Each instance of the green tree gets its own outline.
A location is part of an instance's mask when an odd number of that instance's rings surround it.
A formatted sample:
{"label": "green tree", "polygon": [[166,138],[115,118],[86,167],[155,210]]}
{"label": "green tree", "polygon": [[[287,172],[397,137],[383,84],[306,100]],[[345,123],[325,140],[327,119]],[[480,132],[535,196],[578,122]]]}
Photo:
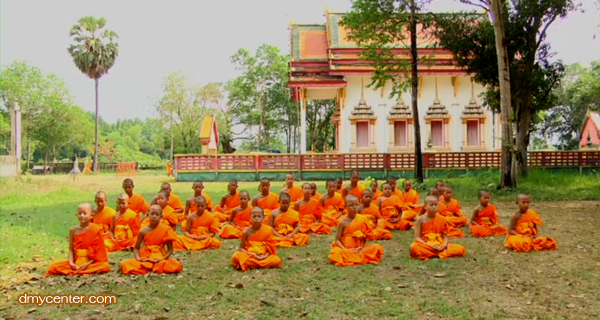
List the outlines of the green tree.
{"label": "green tree", "polygon": [[542,133],[558,138],[557,148],[563,150],[574,150],[579,148],[580,134],[585,124],[587,111],[600,111],[600,60],[592,62],[591,66],[587,68],[579,64],[568,65],[565,69],[565,75],[556,93],[558,98],[557,106],[549,110],[542,127]]}
{"label": "green tree", "polygon": [[96,116],[95,137],[93,161],[93,171],[97,173],[98,131],[98,118],[99,110],[98,93],[99,79],[108,72],[115,62],[118,55],[118,45],[114,40],[119,37],[116,32],[104,28],[106,24],[106,18],[96,18],[92,16],[86,16],[79,19],[77,23],[70,30],[69,35],[73,41],[68,50],[77,68],[89,78],[94,80],[95,86],[95,112]]}
{"label": "green tree", "polygon": [[[427,1],[405,0],[353,0],[352,10],[345,15],[340,23],[351,30],[348,37],[364,48],[360,58],[371,62],[375,70],[371,77],[369,87],[382,88],[388,82],[392,82],[392,91],[389,98],[397,97],[408,88],[411,88],[412,102],[412,110],[414,121],[415,149],[415,177],[419,182],[423,182],[423,159],[421,147],[420,125],[418,107],[418,66],[419,58],[417,52],[417,23],[427,24],[426,16],[417,14]],[[396,50],[400,44],[410,48],[410,59],[405,59],[398,57]]]}
{"label": "green tree", "polygon": [[[451,51],[459,65],[474,76],[475,81],[489,87],[485,102],[495,110],[502,110],[504,127],[512,122],[516,122],[516,144],[512,147],[512,138],[506,133],[513,133],[510,128],[503,127],[503,148],[510,148],[509,152],[513,152],[519,172],[524,175],[528,173],[527,162],[527,149],[531,134],[539,120],[538,112],[550,108],[555,104],[556,98],[552,91],[558,86],[563,72],[562,64],[551,60],[553,55],[550,46],[546,40],[548,28],[557,20],[563,18],[576,7],[571,0],[538,1],[534,0],[516,0],[509,2],[503,2],[500,9],[501,15],[492,10],[492,22],[476,16],[463,14],[453,15],[437,15],[436,35],[440,40],[440,46]],[[485,0],[460,0],[489,10],[492,3]],[[497,88],[506,88],[500,85],[503,80],[508,80],[509,93],[502,95]],[[506,60],[498,56],[498,44],[507,50]],[[497,23],[502,23],[505,35],[498,39]],[[508,70],[507,76],[497,65],[505,60]],[[503,170],[502,186],[509,186]],[[508,96],[510,101],[505,101],[501,96]],[[504,110],[505,106],[510,106],[510,110]],[[516,186],[516,176],[514,182]]]}
{"label": "green tree", "polygon": [[307,142],[312,152],[323,152],[330,148],[333,148],[335,139],[334,135],[335,127],[331,122],[333,114],[335,110],[335,101],[331,100],[310,100],[307,105],[306,117],[307,123]]}

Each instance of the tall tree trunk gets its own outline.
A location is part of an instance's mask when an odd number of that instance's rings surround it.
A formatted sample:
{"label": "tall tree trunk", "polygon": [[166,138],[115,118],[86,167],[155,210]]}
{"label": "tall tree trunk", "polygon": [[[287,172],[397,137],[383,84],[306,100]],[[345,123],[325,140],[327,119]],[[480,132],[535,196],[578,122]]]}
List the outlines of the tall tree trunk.
{"label": "tall tree trunk", "polygon": [[410,30],[411,44],[411,68],[412,110],[414,122],[415,153],[415,179],[421,183],[424,181],[423,166],[423,156],[421,147],[420,120],[418,109],[418,65],[417,42],[417,32],[416,9],[415,0],[411,0]]}
{"label": "tall tree trunk", "polygon": [[28,134],[27,141],[27,160],[26,171],[29,171],[30,161],[30,140],[31,140]]}
{"label": "tall tree trunk", "polygon": [[517,186],[513,141],[513,131],[510,114],[512,109],[511,105],[510,76],[507,49],[507,41],[505,35],[505,28],[503,14],[503,7],[500,0],[491,0],[491,8],[495,36],[495,40],[498,62],[499,79],[502,129],[501,170],[501,177],[500,188],[508,187],[512,188]]}
{"label": "tall tree trunk", "polygon": [[170,146],[170,161],[173,161],[174,151],[174,139],[173,120],[173,111],[171,111],[170,116],[170,129],[171,133]]}
{"label": "tall tree trunk", "polygon": [[95,145],[93,157],[93,162],[92,169],[94,173],[98,173],[98,159],[99,137],[99,79],[94,79],[95,83]]}
{"label": "tall tree trunk", "polygon": [[528,163],[527,163],[529,139],[530,135],[531,116],[531,112],[530,108],[525,104],[520,110],[518,118],[517,128],[516,145],[516,160],[517,170],[520,176],[528,176]]}
{"label": "tall tree trunk", "polygon": [[48,159],[49,148],[47,146],[46,149],[44,161],[43,174],[46,175],[47,173],[47,167],[46,169],[47,165]]}

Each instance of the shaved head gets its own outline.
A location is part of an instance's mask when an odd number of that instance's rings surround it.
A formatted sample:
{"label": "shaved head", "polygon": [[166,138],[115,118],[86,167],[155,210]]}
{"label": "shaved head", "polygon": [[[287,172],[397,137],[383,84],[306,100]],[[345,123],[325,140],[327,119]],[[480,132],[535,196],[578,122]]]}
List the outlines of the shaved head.
{"label": "shaved head", "polygon": [[103,191],[98,191],[95,196],[97,198],[101,198],[106,199],[107,197],[106,193]]}
{"label": "shaved head", "polygon": [[129,200],[129,196],[125,193],[121,193],[118,198],[118,199]]}
{"label": "shaved head", "polygon": [[519,194],[517,197],[517,201],[525,200],[526,199],[530,200],[530,196],[527,194],[521,193],[523,194]]}
{"label": "shaved head", "polygon": [[78,209],[81,209],[85,211],[86,212],[92,212],[93,208],[91,204],[86,202],[87,203],[81,203],[78,207]]}

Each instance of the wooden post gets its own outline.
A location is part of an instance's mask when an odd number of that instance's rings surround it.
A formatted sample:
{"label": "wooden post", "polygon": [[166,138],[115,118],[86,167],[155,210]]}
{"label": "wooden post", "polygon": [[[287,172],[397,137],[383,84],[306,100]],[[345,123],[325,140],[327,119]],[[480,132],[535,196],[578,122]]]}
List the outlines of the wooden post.
{"label": "wooden post", "polygon": [[15,102],[11,114],[11,154],[15,159],[15,168],[17,176],[21,174],[21,170],[22,140],[22,132],[21,111],[19,106],[17,102]]}

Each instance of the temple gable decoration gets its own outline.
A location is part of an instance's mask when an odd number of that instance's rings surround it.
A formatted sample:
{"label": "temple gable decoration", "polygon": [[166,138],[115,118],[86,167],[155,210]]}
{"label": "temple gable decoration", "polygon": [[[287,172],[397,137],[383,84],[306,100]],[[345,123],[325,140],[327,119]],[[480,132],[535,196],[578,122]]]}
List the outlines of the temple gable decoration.
{"label": "temple gable decoration", "polygon": [[449,151],[450,149],[448,138],[449,136],[449,127],[450,115],[446,106],[442,104],[439,98],[438,81],[437,76],[435,79],[435,88],[436,96],[432,105],[430,105],[426,113],[425,119],[427,124],[429,125],[429,137],[427,141],[427,149],[439,151]]}
{"label": "temple gable decoration", "polygon": [[475,83],[471,82],[472,92],[471,99],[468,105],[465,106],[461,116],[463,127],[463,139],[462,146],[463,150],[472,150],[485,149],[485,138],[484,132],[486,116],[485,111],[482,105],[478,104],[475,97],[474,84]]}
{"label": "temple gable decoration", "polygon": [[388,121],[390,125],[390,133],[389,152],[395,152],[410,151],[414,149],[412,138],[414,135],[413,118],[412,111],[404,102],[401,95],[396,105],[392,107],[388,116]]}

